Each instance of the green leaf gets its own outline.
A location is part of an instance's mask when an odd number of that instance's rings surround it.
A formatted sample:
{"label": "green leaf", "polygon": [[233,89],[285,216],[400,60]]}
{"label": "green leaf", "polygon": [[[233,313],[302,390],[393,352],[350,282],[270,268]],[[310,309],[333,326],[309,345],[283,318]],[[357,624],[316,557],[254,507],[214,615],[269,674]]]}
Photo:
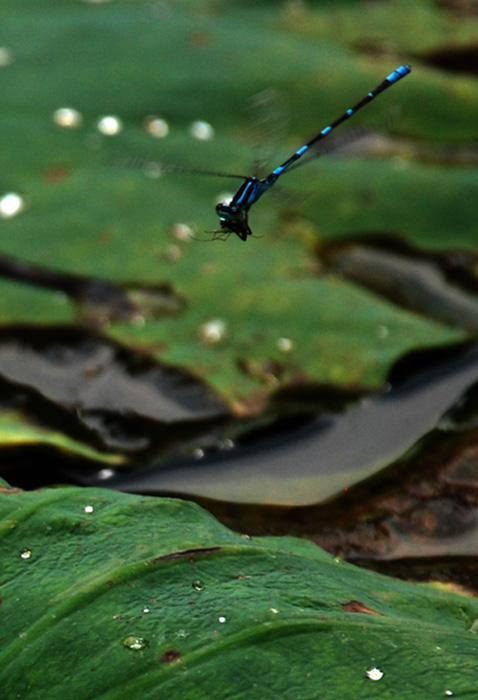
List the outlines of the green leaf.
{"label": "green leaf", "polygon": [[[5,3],[0,38],[11,52],[11,62],[2,69],[4,101],[0,110],[0,131],[8,148],[2,152],[3,188],[25,193],[29,206],[21,215],[1,222],[3,252],[68,272],[121,282],[152,283],[168,279],[188,303],[188,311],[164,323],[147,318],[143,329],[135,323],[111,327],[110,333],[127,343],[155,350],[160,345],[163,358],[197,372],[233,403],[269,392],[257,377],[243,377],[237,361],[281,362],[275,347],[281,337],[291,337],[297,349],[281,378],[303,373],[315,381],[370,388],[380,386],[391,363],[409,349],[457,340],[463,336],[362,293],[336,279],[317,280],[310,272],[315,262],[303,230],[279,223],[269,194],[254,209],[251,220],[260,240],[202,245],[178,241],[172,235],[174,223],[188,222],[199,237],[217,225],[213,206],[218,195],[236,182],[174,173],[154,181],[117,165],[138,155],[162,161],[248,173],[253,158],[247,138],[247,99],[270,85],[282,91],[293,115],[288,142],[277,155],[278,162],[395,67],[396,59],[385,56],[373,61],[348,46],[370,23],[380,27],[382,9],[367,10],[367,18],[355,24],[355,36],[323,38],[324,23],[335,22],[333,5],[319,3],[306,12],[306,23],[275,4],[214,3],[213,20],[199,13],[193,1],[163,12],[154,4],[141,6],[130,0],[101,5],[45,0],[40,7]],[[284,184],[310,197],[302,211],[315,225],[304,231],[314,237],[327,237],[365,230],[381,230],[393,223],[393,232],[436,247],[456,243],[458,231],[462,243],[474,242],[474,170],[459,172],[413,164],[322,159],[319,166],[300,169],[284,178]],[[450,103],[451,80],[439,75],[432,81],[419,64],[411,76],[357,116],[357,125],[387,118],[388,109],[400,108],[392,129],[403,134],[429,136],[429,115],[436,115],[437,94],[442,108]],[[216,351],[197,343],[197,330],[204,321],[220,316],[230,329],[229,347]],[[478,106],[478,93],[468,80],[464,92],[453,95],[454,134],[468,126]],[[61,129],[53,120],[54,111],[64,106],[76,107],[84,118],[77,129]],[[124,129],[116,136],[103,136],[96,129],[97,120],[106,113],[120,116]],[[156,140],[145,128],[145,120],[154,113],[169,121],[169,137]],[[190,137],[190,122],[204,118],[214,126],[216,138],[203,142]],[[374,328],[391,324],[386,347],[376,340]],[[354,3],[341,3],[336,12],[345,11],[355,17]],[[32,319],[28,308],[16,310],[18,320]],[[350,324],[350,299],[355,298],[357,307],[354,322]],[[399,40],[408,47],[405,34]]]}
{"label": "green leaf", "polygon": [[[472,697],[476,688],[476,671],[478,600],[467,596],[451,594],[432,587],[404,583],[345,564],[307,542],[290,538],[245,538],[226,529],[198,506],[171,499],[142,498],[95,489],[64,488],[24,493],[4,487],[0,494],[1,598],[0,681],[4,698],[28,700],[110,700],[174,698],[302,698],[335,700],[339,697],[420,699],[445,696],[447,690],[457,697]],[[383,676],[374,682],[367,674],[378,668]]]}
{"label": "green leaf", "polygon": [[24,415],[11,411],[0,411],[0,442],[4,448],[18,447],[32,445],[50,445],[69,453],[82,456],[89,460],[114,464],[120,464],[125,460],[119,455],[106,453],[96,450],[81,442],[68,437],[65,433],[37,425],[28,421]]}
{"label": "green leaf", "polygon": [[[0,9],[0,81],[3,99],[0,108],[0,199],[11,191],[22,195],[24,206],[16,216],[0,216],[2,254],[63,275],[65,280],[91,282],[89,289],[103,292],[110,286],[134,308],[123,315],[59,286],[48,289],[0,280],[0,319],[3,324],[87,323],[127,347],[194,373],[244,417],[260,413],[278,384],[321,383],[356,392],[381,388],[393,363],[411,350],[462,341],[474,328],[417,304],[415,311],[390,304],[381,288],[370,293],[333,271],[323,275],[317,253],[322,243],[365,232],[393,234],[422,250],[473,249],[476,237],[476,167],[458,168],[452,146],[475,140],[478,91],[474,78],[433,69],[431,54],[451,41],[469,42],[477,21],[453,15],[429,0],[401,3],[313,2],[309,4],[225,1],[139,4],[136,0],[117,0],[113,3],[3,0]],[[354,117],[354,123],[386,134],[395,158],[325,157],[284,177],[284,187],[308,199],[302,207],[281,195],[278,209],[270,192],[252,209],[251,222],[257,237],[244,244],[236,238],[204,245],[179,235],[186,224],[197,239],[218,225],[213,205],[238,182],[168,171],[156,180],[127,165],[138,160],[250,173],[253,161],[247,104],[250,97],[271,87],[281,93],[292,117],[286,143],[277,146],[277,164],[405,60],[413,64],[413,74]],[[214,137],[204,142],[191,136],[191,123],[200,119],[212,124]],[[99,132],[98,121],[106,115],[117,115],[123,127],[112,137]],[[55,115],[60,108],[76,108],[81,118],[73,129],[61,125]],[[165,119],[170,129],[166,138],[156,138],[147,127],[151,114]],[[203,328],[218,319],[225,330],[218,343],[206,342]],[[168,315],[158,298],[169,282],[177,314]],[[438,148],[440,168],[423,158],[427,147]],[[65,439],[54,429],[45,439],[64,448]]]}

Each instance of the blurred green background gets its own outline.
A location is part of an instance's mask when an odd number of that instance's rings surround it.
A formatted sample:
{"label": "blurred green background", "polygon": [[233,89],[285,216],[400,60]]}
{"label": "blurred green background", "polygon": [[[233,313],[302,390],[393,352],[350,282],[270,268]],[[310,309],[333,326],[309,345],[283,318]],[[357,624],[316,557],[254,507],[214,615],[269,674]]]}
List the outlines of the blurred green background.
{"label": "blurred green background", "polygon": [[[478,85],[471,66],[478,21],[466,4],[431,0],[367,2],[345,0],[302,2],[207,0],[154,1],[2,0],[0,4],[0,204],[7,207],[0,220],[1,253],[58,270],[147,288],[132,318],[102,325],[102,330],[116,340],[197,374],[242,414],[257,410],[277,384],[297,381],[330,383],[343,388],[380,388],[392,363],[409,350],[462,340],[468,334],[458,320],[449,325],[401,306],[322,267],[317,250],[327,242],[358,234],[394,236],[424,255],[456,249],[474,251],[477,173],[472,146],[477,137]],[[354,130],[366,129],[369,140],[356,152],[333,152],[284,176],[278,198],[269,193],[253,208],[250,218],[255,237],[244,243],[237,238],[205,243],[190,238],[209,239],[217,223],[214,207],[239,181],[173,172],[149,178],[143,166],[150,162],[202,168],[252,174],[258,136],[251,129],[249,98],[273,87],[289,116],[282,141],[268,145],[274,167],[402,63],[412,64],[412,74],[377,99],[341,129],[353,146]],[[50,323],[77,321],[83,310],[62,293],[1,281],[0,289],[1,322]],[[148,290],[165,281],[187,303],[183,313],[165,316],[148,297]],[[221,320],[219,336],[208,334],[210,320]],[[19,194],[19,200],[2,200],[9,193]],[[471,258],[467,272],[473,277],[475,261]],[[266,122],[265,135],[275,135]]]}

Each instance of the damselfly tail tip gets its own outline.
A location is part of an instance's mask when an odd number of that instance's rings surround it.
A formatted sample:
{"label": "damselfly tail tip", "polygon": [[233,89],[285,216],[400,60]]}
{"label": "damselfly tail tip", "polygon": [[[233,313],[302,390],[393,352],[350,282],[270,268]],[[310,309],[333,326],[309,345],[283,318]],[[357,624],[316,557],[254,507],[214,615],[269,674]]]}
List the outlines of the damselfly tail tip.
{"label": "damselfly tail tip", "polygon": [[389,83],[394,83],[407,75],[411,73],[411,65],[405,64],[400,66],[389,75],[386,79]]}

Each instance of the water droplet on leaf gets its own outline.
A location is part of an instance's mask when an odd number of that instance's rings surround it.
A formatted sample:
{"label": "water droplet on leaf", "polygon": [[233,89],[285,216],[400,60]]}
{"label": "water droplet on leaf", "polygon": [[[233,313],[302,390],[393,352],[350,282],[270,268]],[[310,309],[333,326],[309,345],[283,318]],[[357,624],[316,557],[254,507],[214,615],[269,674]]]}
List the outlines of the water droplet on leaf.
{"label": "water droplet on leaf", "polygon": [[190,134],[196,139],[206,141],[214,139],[214,130],[212,126],[208,123],[204,121],[195,121],[190,125],[189,130]]}
{"label": "water droplet on leaf", "polygon": [[107,115],[100,118],[97,123],[97,127],[98,131],[103,134],[109,136],[116,135],[121,132],[123,128],[123,124],[120,118],[116,116],[111,115]]}
{"label": "water droplet on leaf", "polygon": [[181,249],[178,245],[172,245],[164,251],[162,256],[165,261],[169,263],[175,263],[180,259],[182,254]]}
{"label": "water droplet on leaf", "polygon": [[32,555],[31,549],[25,548],[20,551],[20,557],[23,559],[30,559]]}
{"label": "water droplet on leaf", "polygon": [[231,450],[235,447],[234,442],[232,439],[228,438],[223,438],[225,439],[220,440],[218,444],[218,449],[222,451],[227,451]]}
{"label": "water droplet on leaf", "polygon": [[13,53],[8,47],[0,47],[0,68],[5,67],[9,65],[13,62],[14,58]]}
{"label": "water droplet on leaf", "polygon": [[197,580],[193,582],[192,586],[195,590],[200,591],[204,589],[204,585],[202,581],[201,580]]}
{"label": "water droplet on leaf", "polygon": [[115,475],[115,471],[112,469],[108,468],[104,468],[100,470],[99,470],[97,474],[97,478],[101,480],[106,480],[111,478]]}
{"label": "water droplet on leaf", "polygon": [[53,120],[56,125],[62,128],[69,128],[71,129],[80,127],[83,121],[83,118],[80,112],[73,108],[68,107],[64,107],[56,110],[53,114]]}
{"label": "water droplet on leaf", "polygon": [[291,352],[293,350],[294,346],[293,341],[289,338],[288,338],[283,337],[278,339],[277,344],[278,349],[282,352],[287,353]]}
{"label": "water droplet on leaf", "polygon": [[146,131],[156,138],[163,138],[167,136],[169,132],[169,126],[167,122],[163,119],[157,116],[148,116],[145,121],[145,127]]}
{"label": "water droplet on leaf", "polygon": [[139,637],[131,635],[123,639],[122,643],[125,647],[134,651],[142,650],[147,647],[148,643],[144,638]]}
{"label": "water droplet on leaf", "polygon": [[178,240],[183,241],[187,241],[191,240],[191,236],[193,235],[195,229],[191,226],[189,224],[183,223],[178,222],[173,225],[172,230],[172,235]]}
{"label": "water droplet on leaf", "polygon": [[3,195],[0,199],[0,217],[7,219],[7,218],[11,218],[17,215],[24,210],[26,205],[24,200],[21,195],[11,192]]}
{"label": "water droplet on leaf", "polygon": [[369,670],[368,670],[366,674],[369,679],[375,681],[381,680],[384,674],[381,670],[375,667]]}
{"label": "water droplet on leaf", "polygon": [[210,345],[218,344],[224,340],[227,334],[227,325],[224,320],[217,318],[213,318],[199,326],[197,333],[198,338],[204,343]]}

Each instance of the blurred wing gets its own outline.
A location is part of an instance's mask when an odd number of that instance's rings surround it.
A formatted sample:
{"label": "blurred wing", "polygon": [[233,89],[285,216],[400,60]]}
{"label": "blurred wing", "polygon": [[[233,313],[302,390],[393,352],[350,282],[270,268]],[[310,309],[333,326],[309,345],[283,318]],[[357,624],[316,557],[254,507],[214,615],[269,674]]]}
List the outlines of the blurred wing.
{"label": "blurred wing", "polygon": [[259,178],[266,174],[267,164],[274,159],[277,144],[284,138],[289,124],[289,115],[285,100],[281,93],[274,88],[269,88],[249,98],[247,110],[249,114],[250,126],[255,157],[254,162],[253,175]]}

